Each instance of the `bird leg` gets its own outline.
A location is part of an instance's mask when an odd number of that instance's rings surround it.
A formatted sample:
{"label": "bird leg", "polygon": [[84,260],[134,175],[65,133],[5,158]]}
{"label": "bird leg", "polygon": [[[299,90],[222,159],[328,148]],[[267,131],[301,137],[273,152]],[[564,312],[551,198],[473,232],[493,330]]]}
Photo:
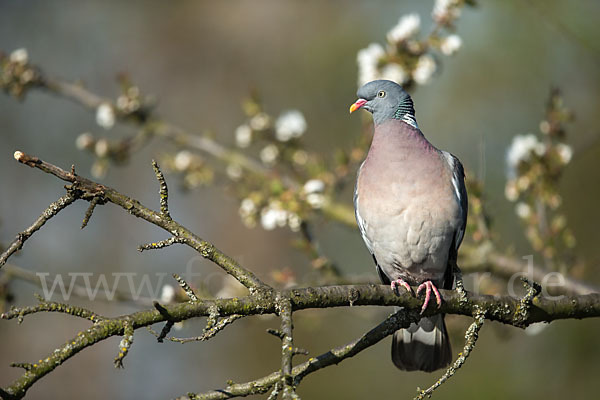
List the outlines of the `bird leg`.
{"label": "bird leg", "polygon": [[418,295],[421,290],[425,288],[425,299],[421,311],[421,315],[425,311],[428,305],[429,301],[431,297],[431,293],[433,290],[438,308],[440,308],[442,301],[441,296],[438,290],[434,284],[430,281],[426,281],[421,284],[417,289],[416,294]]}
{"label": "bird leg", "polygon": [[397,287],[400,286],[404,288],[410,293],[412,294],[412,290],[410,286],[407,282],[400,278],[396,280],[392,280],[390,285],[392,290],[395,292],[397,291]]}

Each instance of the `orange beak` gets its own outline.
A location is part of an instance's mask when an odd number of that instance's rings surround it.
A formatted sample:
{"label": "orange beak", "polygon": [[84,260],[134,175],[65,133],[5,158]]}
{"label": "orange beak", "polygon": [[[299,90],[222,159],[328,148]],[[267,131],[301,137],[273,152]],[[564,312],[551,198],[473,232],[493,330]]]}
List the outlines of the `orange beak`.
{"label": "orange beak", "polygon": [[367,100],[363,99],[358,99],[357,101],[350,106],[349,112],[352,113],[357,110],[363,107],[367,102]]}

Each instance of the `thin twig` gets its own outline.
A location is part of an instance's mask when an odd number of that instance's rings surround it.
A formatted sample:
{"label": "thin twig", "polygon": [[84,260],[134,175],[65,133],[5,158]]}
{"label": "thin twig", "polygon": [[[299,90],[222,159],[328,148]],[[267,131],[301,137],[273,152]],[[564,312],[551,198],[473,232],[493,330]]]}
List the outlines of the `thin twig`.
{"label": "thin twig", "polygon": [[173,236],[168,239],[156,242],[147,243],[142,245],[138,246],[137,250],[141,252],[145,250],[149,250],[160,249],[170,246],[177,243],[184,243],[183,239],[180,238],[175,236]]}
{"label": "thin twig", "polygon": [[283,392],[282,396],[283,400],[299,399],[299,397],[295,391],[294,380],[292,374],[293,345],[293,333],[292,310],[292,305],[290,299],[284,298],[278,302],[281,321],[282,345],[282,374]]}
{"label": "thin twig", "polygon": [[245,316],[237,314],[232,314],[232,315],[225,317],[221,319],[216,323],[208,329],[205,329],[205,331],[202,335],[195,337],[182,338],[174,337],[165,338],[171,342],[185,343],[197,341],[205,341],[215,336],[226,327],[231,324],[236,320]]}
{"label": "thin twig", "polygon": [[22,322],[25,315],[27,315],[42,312],[56,312],[68,314],[95,322],[105,319],[105,318],[94,312],[86,309],[82,307],[74,306],[62,303],[47,301],[39,295],[35,295],[39,302],[39,303],[33,306],[12,308],[7,312],[0,315],[0,318],[9,320],[17,317],[18,323]]}
{"label": "thin twig", "polygon": [[62,210],[74,202],[77,198],[70,192],[68,192],[55,202],[51,203],[49,207],[34,221],[34,223],[25,230],[17,235],[15,239],[9,244],[5,251],[0,254],[0,268],[2,268],[10,256],[20,249],[21,249],[25,242],[31,235],[37,231],[50,219],[56,215]]}
{"label": "thin twig", "polygon": [[457,359],[437,381],[432,386],[425,390],[419,390],[419,394],[415,398],[415,400],[421,400],[432,395],[433,391],[435,390],[453,376],[464,363],[473,349],[478,338],[478,334],[485,320],[485,313],[478,311],[474,316],[475,321],[468,328],[465,335],[465,345],[462,353],[460,353]]}
{"label": "thin twig", "polygon": [[525,328],[527,325],[527,321],[533,302],[534,298],[541,292],[541,286],[535,282],[531,282],[522,276],[521,279],[526,289],[526,293],[520,301],[518,306],[515,311],[514,318],[514,326]]}
{"label": "thin twig", "polygon": [[182,277],[175,273],[171,275],[177,280],[177,281],[182,289],[186,294],[190,300],[190,302],[197,302],[199,301],[198,297],[194,291],[191,287]]}
{"label": "thin twig", "polygon": [[92,215],[101,198],[99,197],[94,197],[90,202],[88,209],[87,209],[82,222],[81,229],[83,229],[87,226]]}
{"label": "thin twig", "polygon": [[126,357],[133,342],[134,329],[133,324],[130,320],[126,318],[123,323],[123,337],[119,345],[119,352],[117,356],[114,361],[115,368],[123,368],[123,361],[125,357]]}
{"label": "thin twig", "polygon": [[169,212],[168,203],[168,188],[163,174],[155,160],[152,160],[152,166],[154,170],[157,179],[159,183],[160,209],[161,215],[166,218],[171,219]]}

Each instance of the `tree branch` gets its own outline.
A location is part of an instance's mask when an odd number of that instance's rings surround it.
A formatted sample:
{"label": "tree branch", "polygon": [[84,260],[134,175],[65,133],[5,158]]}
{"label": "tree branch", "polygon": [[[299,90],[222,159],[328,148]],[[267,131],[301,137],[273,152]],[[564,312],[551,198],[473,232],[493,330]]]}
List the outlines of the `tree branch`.
{"label": "tree branch", "polygon": [[[181,303],[164,306],[165,314],[153,309],[138,312],[125,316],[101,320],[69,341],[61,348],[56,350],[9,386],[4,388],[5,392],[16,398],[21,398],[34,383],[80,351],[112,336],[123,335],[126,318],[137,329],[168,320],[175,322],[197,317],[209,316],[212,309],[218,309],[222,317],[238,314],[242,315],[277,314],[276,300],[271,293],[260,296],[251,295],[246,297],[214,300],[201,300],[195,303]],[[466,315],[471,316],[478,310],[485,311],[487,319],[515,326],[526,326],[535,322],[550,322],[559,319],[600,317],[600,294],[561,296],[557,298],[534,297],[525,320],[519,320],[517,311],[522,299],[506,296],[480,295],[468,292],[469,302],[461,301],[461,297],[456,291],[440,290],[444,300],[440,309],[429,308],[423,315],[428,316],[438,313]],[[421,307],[421,300],[407,293],[398,295],[392,292],[387,285],[345,285],[292,289],[281,294],[290,298],[293,311],[316,308],[323,308],[365,305],[397,306],[404,307],[406,315],[418,314]],[[334,363],[341,357],[345,358],[354,354],[346,355],[333,352],[326,357],[313,359],[305,366],[309,370]],[[291,373],[295,376],[303,376],[307,373],[295,367]],[[367,338],[360,341],[362,347],[374,339],[367,333]],[[378,341],[384,337],[376,336]]]}

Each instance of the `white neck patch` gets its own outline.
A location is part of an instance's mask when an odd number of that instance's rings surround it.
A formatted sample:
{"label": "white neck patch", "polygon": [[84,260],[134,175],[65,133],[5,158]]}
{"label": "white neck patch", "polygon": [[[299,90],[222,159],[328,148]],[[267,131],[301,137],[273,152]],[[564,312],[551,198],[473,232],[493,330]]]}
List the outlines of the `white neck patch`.
{"label": "white neck patch", "polygon": [[416,120],[413,115],[408,114],[404,114],[401,120],[406,123],[412,126],[417,129],[419,129]]}

